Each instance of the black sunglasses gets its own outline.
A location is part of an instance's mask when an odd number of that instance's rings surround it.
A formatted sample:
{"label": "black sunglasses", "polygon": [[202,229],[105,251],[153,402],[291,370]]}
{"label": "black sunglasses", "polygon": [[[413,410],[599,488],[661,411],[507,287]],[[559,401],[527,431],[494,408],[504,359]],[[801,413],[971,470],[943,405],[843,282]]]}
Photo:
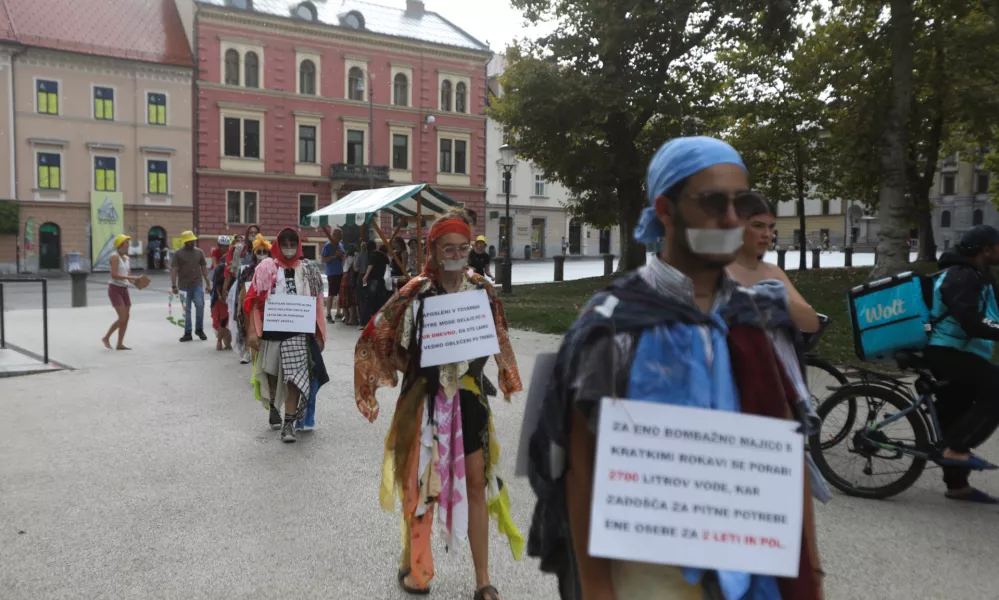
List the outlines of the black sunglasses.
{"label": "black sunglasses", "polygon": [[688,196],[696,201],[701,209],[707,216],[715,218],[722,216],[728,211],[730,203],[734,208],[737,217],[744,220],[749,218],[761,204],[765,206],[767,202],[765,197],[757,192],[747,191],[738,192],[734,194],[718,191],[709,191]]}

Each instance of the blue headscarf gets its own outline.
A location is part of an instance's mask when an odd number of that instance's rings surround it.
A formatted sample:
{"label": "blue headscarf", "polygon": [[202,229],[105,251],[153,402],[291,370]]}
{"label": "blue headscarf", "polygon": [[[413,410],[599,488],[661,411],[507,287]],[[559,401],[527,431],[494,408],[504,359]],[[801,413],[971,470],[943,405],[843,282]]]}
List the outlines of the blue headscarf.
{"label": "blue headscarf", "polygon": [[647,190],[650,207],[644,210],[634,234],[636,240],[647,245],[655,244],[657,240],[665,237],[665,231],[655,212],[655,199],[684,179],[704,169],[719,164],[734,164],[746,169],[738,152],[726,142],[710,137],[682,137],[670,141],[662,145],[650,162],[647,174]]}

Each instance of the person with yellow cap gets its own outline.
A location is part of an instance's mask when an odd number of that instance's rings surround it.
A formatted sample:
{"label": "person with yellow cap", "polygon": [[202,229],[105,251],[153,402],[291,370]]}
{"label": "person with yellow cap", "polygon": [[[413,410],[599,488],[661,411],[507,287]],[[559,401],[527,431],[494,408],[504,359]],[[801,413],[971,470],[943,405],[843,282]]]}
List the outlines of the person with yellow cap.
{"label": "person with yellow cap", "polygon": [[117,330],[118,334],[116,350],[130,350],[123,342],[130,317],[130,308],[131,304],[128,287],[130,283],[136,281],[139,277],[130,275],[130,260],[127,254],[130,244],[131,237],[122,234],[117,236],[113,241],[116,251],[110,260],[111,272],[108,288],[108,296],[118,316],[102,340],[103,345],[108,349],[112,349],[110,342],[111,335]]}
{"label": "person with yellow cap", "polygon": [[473,251],[469,253],[468,260],[469,266],[479,275],[488,277],[492,280],[492,276],[490,268],[491,258],[486,250],[487,238],[483,235],[479,235],[475,241]]}
{"label": "person with yellow cap", "polygon": [[196,308],[196,325],[193,332],[203,341],[207,340],[207,336],[203,330],[205,295],[206,290],[210,291],[211,287],[206,259],[203,251],[196,247],[197,237],[192,231],[184,231],[181,235],[184,246],[173,254],[171,262],[172,293],[178,294],[181,289],[186,292],[185,309],[185,332],[179,341],[184,342],[192,341],[192,330],[191,307],[193,301]]}

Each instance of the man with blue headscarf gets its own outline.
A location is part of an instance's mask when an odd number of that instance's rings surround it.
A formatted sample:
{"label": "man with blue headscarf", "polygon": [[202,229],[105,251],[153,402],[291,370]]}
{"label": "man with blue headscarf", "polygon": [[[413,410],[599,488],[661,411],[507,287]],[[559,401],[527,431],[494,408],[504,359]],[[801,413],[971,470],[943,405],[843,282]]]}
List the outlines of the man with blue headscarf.
{"label": "man with blue headscarf", "polygon": [[661,147],[650,163],[647,178],[649,206],[644,212],[634,237],[649,246],[665,238],[661,254],[640,270],[618,280],[591,300],[565,336],[545,393],[540,420],[529,444],[531,483],[538,497],[529,542],[529,553],[540,558],[542,570],[559,574],[561,597],[576,600],[817,600],[823,598],[808,480],[803,491],[804,526],[798,577],[792,579],[594,558],[588,552],[595,448],[601,398],[613,397],[799,420],[805,432],[815,427],[817,420],[809,402],[793,341],[797,333],[788,313],[786,293],[779,282],[744,290],[724,270],[742,244],[745,221],[763,197],[749,190],[746,169],[738,153],[730,145],[709,137],[676,138]]}

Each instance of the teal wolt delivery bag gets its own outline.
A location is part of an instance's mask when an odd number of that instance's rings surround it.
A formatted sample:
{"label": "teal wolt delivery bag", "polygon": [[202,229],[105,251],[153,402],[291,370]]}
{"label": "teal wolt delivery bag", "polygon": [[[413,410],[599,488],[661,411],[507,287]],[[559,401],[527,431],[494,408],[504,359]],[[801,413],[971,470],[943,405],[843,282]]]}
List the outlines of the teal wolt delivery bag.
{"label": "teal wolt delivery bag", "polygon": [[896,352],[922,350],[927,344],[932,327],[931,316],[933,297],[933,286],[936,275],[927,276],[905,272],[855,287],[848,293],[848,304],[853,330],[855,350],[860,360],[873,361],[893,360]]}

